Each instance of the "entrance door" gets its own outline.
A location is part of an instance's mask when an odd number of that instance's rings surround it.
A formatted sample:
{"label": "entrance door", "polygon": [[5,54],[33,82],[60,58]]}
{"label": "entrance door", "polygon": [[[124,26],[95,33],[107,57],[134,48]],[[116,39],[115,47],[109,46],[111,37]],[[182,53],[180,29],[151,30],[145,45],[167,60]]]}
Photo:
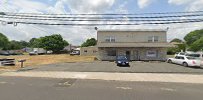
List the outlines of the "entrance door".
{"label": "entrance door", "polygon": [[126,51],[126,56],[129,61],[130,59],[130,55],[131,57],[130,51]]}
{"label": "entrance door", "polygon": [[134,51],[134,60],[137,61],[139,60],[139,53],[136,49],[136,51]]}

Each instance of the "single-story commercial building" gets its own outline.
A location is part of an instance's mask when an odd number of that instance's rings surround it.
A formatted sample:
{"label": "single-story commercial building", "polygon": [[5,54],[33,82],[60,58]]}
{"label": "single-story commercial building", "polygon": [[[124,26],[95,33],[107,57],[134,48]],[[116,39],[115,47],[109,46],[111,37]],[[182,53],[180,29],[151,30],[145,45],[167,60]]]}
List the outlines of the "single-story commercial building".
{"label": "single-story commercial building", "polygon": [[91,47],[81,47],[80,50],[80,55],[83,56],[97,56],[98,54],[98,47],[94,46],[89,46]]}

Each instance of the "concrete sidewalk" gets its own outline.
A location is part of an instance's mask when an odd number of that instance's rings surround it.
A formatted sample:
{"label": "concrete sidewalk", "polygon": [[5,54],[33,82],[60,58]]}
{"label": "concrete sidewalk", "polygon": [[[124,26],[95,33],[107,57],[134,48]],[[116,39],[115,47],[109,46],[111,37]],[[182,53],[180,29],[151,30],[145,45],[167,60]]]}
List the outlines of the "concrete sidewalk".
{"label": "concrete sidewalk", "polygon": [[50,71],[30,71],[28,72],[7,72],[0,74],[0,77],[3,76],[23,77],[30,77],[49,78],[67,78],[86,79],[93,79],[104,80],[123,81],[133,81],[150,82],[165,82],[184,83],[192,83],[203,84],[203,75],[182,74],[165,74],[147,73],[114,73],[96,72],[74,72]]}

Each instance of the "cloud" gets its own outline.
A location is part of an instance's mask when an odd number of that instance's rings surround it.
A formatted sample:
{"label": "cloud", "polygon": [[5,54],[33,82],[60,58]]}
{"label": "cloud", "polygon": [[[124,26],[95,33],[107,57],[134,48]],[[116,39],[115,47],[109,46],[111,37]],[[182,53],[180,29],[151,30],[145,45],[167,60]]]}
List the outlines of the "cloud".
{"label": "cloud", "polygon": [[168,2],[169,4],[180,5],[189,3],[190,2],[194,0],[168,0]]}
{"label": "cloud", "polygon": [[203,0],[168,0],[169,5],[170,4],[177,5],[185,5],[186,6],[185,10],[188,11],[194,11],[203,10],[203,5],[202,7],[203,3]]}
{"label": "cloud", "polygon": [[67,4],[72,13],[97,13],[102,12],[108,9],[114,4],[114,0],[63,0],[65,4],[66,3]]}
{"label": "cloud", "polygon": [[188,7],[186,7],[187,12],[188,11],[194,11],[203,10],[203,0],[194,0],[191,4],[190,3]]}
{"label": "cloud", "polygon": [[[48,3],[31,0],[1,0],[0,2],[1,6],[0,7],[1,11],[8,12],[13,12],[20,13],[18,12],[25,13],[58,13],[62,14],[73,13],[100,13],[104,12],[110,8],[114,4],[114,0],[93,0],[95,1],[89,0],[85,0],[87,1],[81,0],[57,0],[54,5],[50,5],[46,4]],[[33,25],[26,25],[18,24],[18,26],[14,27],[13,25],[9,25],[3,26],[0,23],[0,30],[1,32],[6,34],[10,40],[28,40],[34,37],[39,37],[52,34],[61,34],[65,39],[71,43],[78,45],[85,41],[87,38],[91,38],[92,37],[96,38],[96,32],[93,27],[83,27],[63,26],[53,26]],[[53,21],[37,21],[37,22],[58,23],[63,23],[65,22]],[[74,23],[92,23],[90,22],[71,22]],[[35,23],[35,20],[21,20],[24,21],[34,21]]]}
{"label": "cloud", "polygon": [[140,9],[142,9],[148,6],[156,0],[137,0],[137,3]]}
{"label": "cloud", "polygon": [[[50,0],[55,4],[49,5],[49,3],[43,2],[45,1],[41,2],[38,0],[0,0],[0,11],[10,12],[14,12],[19,13],[19,12],[26,13],[34,12],[35,13],[50,13],[54,14],[58,13],[62,14],[75,13],[107,13],[105,12],[112,13],[128,13],[128,9],[129,0],[121,1],[120,1],[118,5],[118,0]],[[78,27],[68,26],[55,26],[33,25],[28,25],[18,24],[18,26],[14,27],[13,25],[9,25],[3,26],[0,23],[0,32],[5,33],[5,35],[7,35],[10,40],[28,40],[34,37],[39,37],[47,35],[56,34],[60,34],[68,41],[73,44],[78,45],[79,45],[87,39],[92,37],[96,38],[96,32],[94,29],[95,26],[89,27],[84,27],[76,26]],[[100,26],[97,28],[102,29],[147,29],[151,28],[151,29],[155,28],[160,29],[165,29],[168,27],[170,27],[168,34],[168,36],[169,40],[177,37],[182,39],[187,33],[193,30],[203,28],[203,23],[192,23],[190,24],[183,24],[161,25],[147,25],[125,26]],[[176,5],[187,5],[186,10],[203,9],[201,5],[203,5],[201,0],[181,0],[171,0],[167,1],[171,4]],[[152,3],[156,1],[157,0],[138,0],[138,4],[140,8],[144,8],[148,6]],[[63,23],[65,22],[55,21],[38,21],[36,22],[58,23]],[[92,22],[70,22],[73,23],[94,23]],[[126,21],[122,22],[123,23],[128,23],[128,19],[126,17]],[[113,9],[114,10],[110,9],[116,4],[117,4]],[[106,22],[109,23],[119,23],[117,22]],[[103,22],[97,22],[100,23],[105,23]],[[27,20],[22,20],[25,21],[29,21]],[[33,21],[35,20],[30,20]]]}

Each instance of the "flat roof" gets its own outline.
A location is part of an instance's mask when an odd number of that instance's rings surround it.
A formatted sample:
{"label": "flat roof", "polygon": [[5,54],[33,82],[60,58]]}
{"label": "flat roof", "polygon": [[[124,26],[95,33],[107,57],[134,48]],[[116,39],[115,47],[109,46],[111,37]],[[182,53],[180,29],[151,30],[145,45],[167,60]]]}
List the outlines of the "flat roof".
{"label": "flat roof", "polygon": [[117,32],[122,31],[138,31],[138,32],[142,31],[146,32],[144,31],[150,31],[148,32],[153,31],[157,31],[166,32],[168,30],[164,29],[166,30],[162,29],[100,29],[96,31],[100,32],[98,31],[105,31],[103,32],[109,31],[107,32],[112,31],[119,31]]}

